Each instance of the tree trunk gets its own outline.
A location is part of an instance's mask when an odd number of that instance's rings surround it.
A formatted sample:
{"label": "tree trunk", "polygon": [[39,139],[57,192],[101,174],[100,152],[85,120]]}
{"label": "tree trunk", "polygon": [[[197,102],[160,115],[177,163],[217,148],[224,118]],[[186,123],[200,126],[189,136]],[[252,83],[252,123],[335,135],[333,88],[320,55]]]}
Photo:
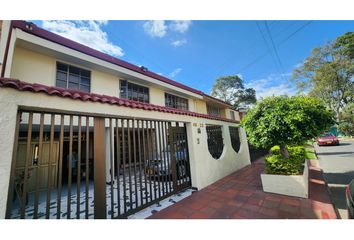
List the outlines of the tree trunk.
{"label": "tree trunk", "polygon": [[280,145],[280,152],[282,156],[286,159],[290,158],[289,157],[289,153],[286,147],[286,145]]}

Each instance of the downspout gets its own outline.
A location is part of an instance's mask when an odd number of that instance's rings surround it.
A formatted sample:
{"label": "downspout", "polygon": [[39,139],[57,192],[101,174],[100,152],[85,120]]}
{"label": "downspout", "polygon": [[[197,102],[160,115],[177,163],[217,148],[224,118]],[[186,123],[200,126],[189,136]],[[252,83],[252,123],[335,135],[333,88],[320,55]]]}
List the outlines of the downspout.
{"label": "downspout", "polygon": [[10,22],[8,37],[7,39],[5,51],[3,61],[1,73],[1,77],[4,77],[6,66],[8,56],[8,52],[11,38],[12,35],[13,21]]}

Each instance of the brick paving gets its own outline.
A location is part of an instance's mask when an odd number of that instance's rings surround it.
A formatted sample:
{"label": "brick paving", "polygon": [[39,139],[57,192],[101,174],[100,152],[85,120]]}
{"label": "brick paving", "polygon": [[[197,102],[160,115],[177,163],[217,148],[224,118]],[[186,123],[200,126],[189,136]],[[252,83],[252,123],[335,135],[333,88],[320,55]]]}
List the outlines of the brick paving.
{"label": "brick paving", "polygon": [[309,198],[307,199],[263,192],[260,175],[264,170],[264,164],[261,159],[244,168],[235,172],[199,191],[194,192],[192,195],[175,204],[156,213],[149,217],[151,219],[337,219],[336,213],[330,200],[322,174],[316,160],[310,161],[309,174]]}

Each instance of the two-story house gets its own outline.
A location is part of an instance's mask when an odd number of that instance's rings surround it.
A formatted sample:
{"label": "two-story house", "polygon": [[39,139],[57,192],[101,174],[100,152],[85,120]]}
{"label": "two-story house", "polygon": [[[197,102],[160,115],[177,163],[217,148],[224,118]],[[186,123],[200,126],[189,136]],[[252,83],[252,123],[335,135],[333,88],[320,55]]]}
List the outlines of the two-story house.
{"label": "two-story house", "polygon": [[0,60],[1,68],[0,89],[0,218],[123,218],[186,188],[200,189],[251,163],[244,129],[239,127],[239,113],[233,110],[229,104],[214,98],[202,92],[152,72],[145,67],[136,66],[45,30],[31,23],[23,21],[1,21]]}

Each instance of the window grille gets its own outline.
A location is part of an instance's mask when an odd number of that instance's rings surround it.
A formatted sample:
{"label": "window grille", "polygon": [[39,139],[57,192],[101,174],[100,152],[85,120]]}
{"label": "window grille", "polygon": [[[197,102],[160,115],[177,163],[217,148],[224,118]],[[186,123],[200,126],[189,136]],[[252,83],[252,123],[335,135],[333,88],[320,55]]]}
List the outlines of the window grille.
{"label": "window grille", "polygon": [[230,127],[232,126],[229,127],[231,142],[232,146],[235,151],[238,152],[240,148],[240,143],[241,145],[240,141],[239,128],[237,127]]}
{"label": "window grille", "polygon": [[208,147],[209,151],[213,158],[218,159],[219,159],[223,151],[224,143],[223,144],[222,131],[221,126],[211,125],[207,126],[206,125],[207,137]]}

